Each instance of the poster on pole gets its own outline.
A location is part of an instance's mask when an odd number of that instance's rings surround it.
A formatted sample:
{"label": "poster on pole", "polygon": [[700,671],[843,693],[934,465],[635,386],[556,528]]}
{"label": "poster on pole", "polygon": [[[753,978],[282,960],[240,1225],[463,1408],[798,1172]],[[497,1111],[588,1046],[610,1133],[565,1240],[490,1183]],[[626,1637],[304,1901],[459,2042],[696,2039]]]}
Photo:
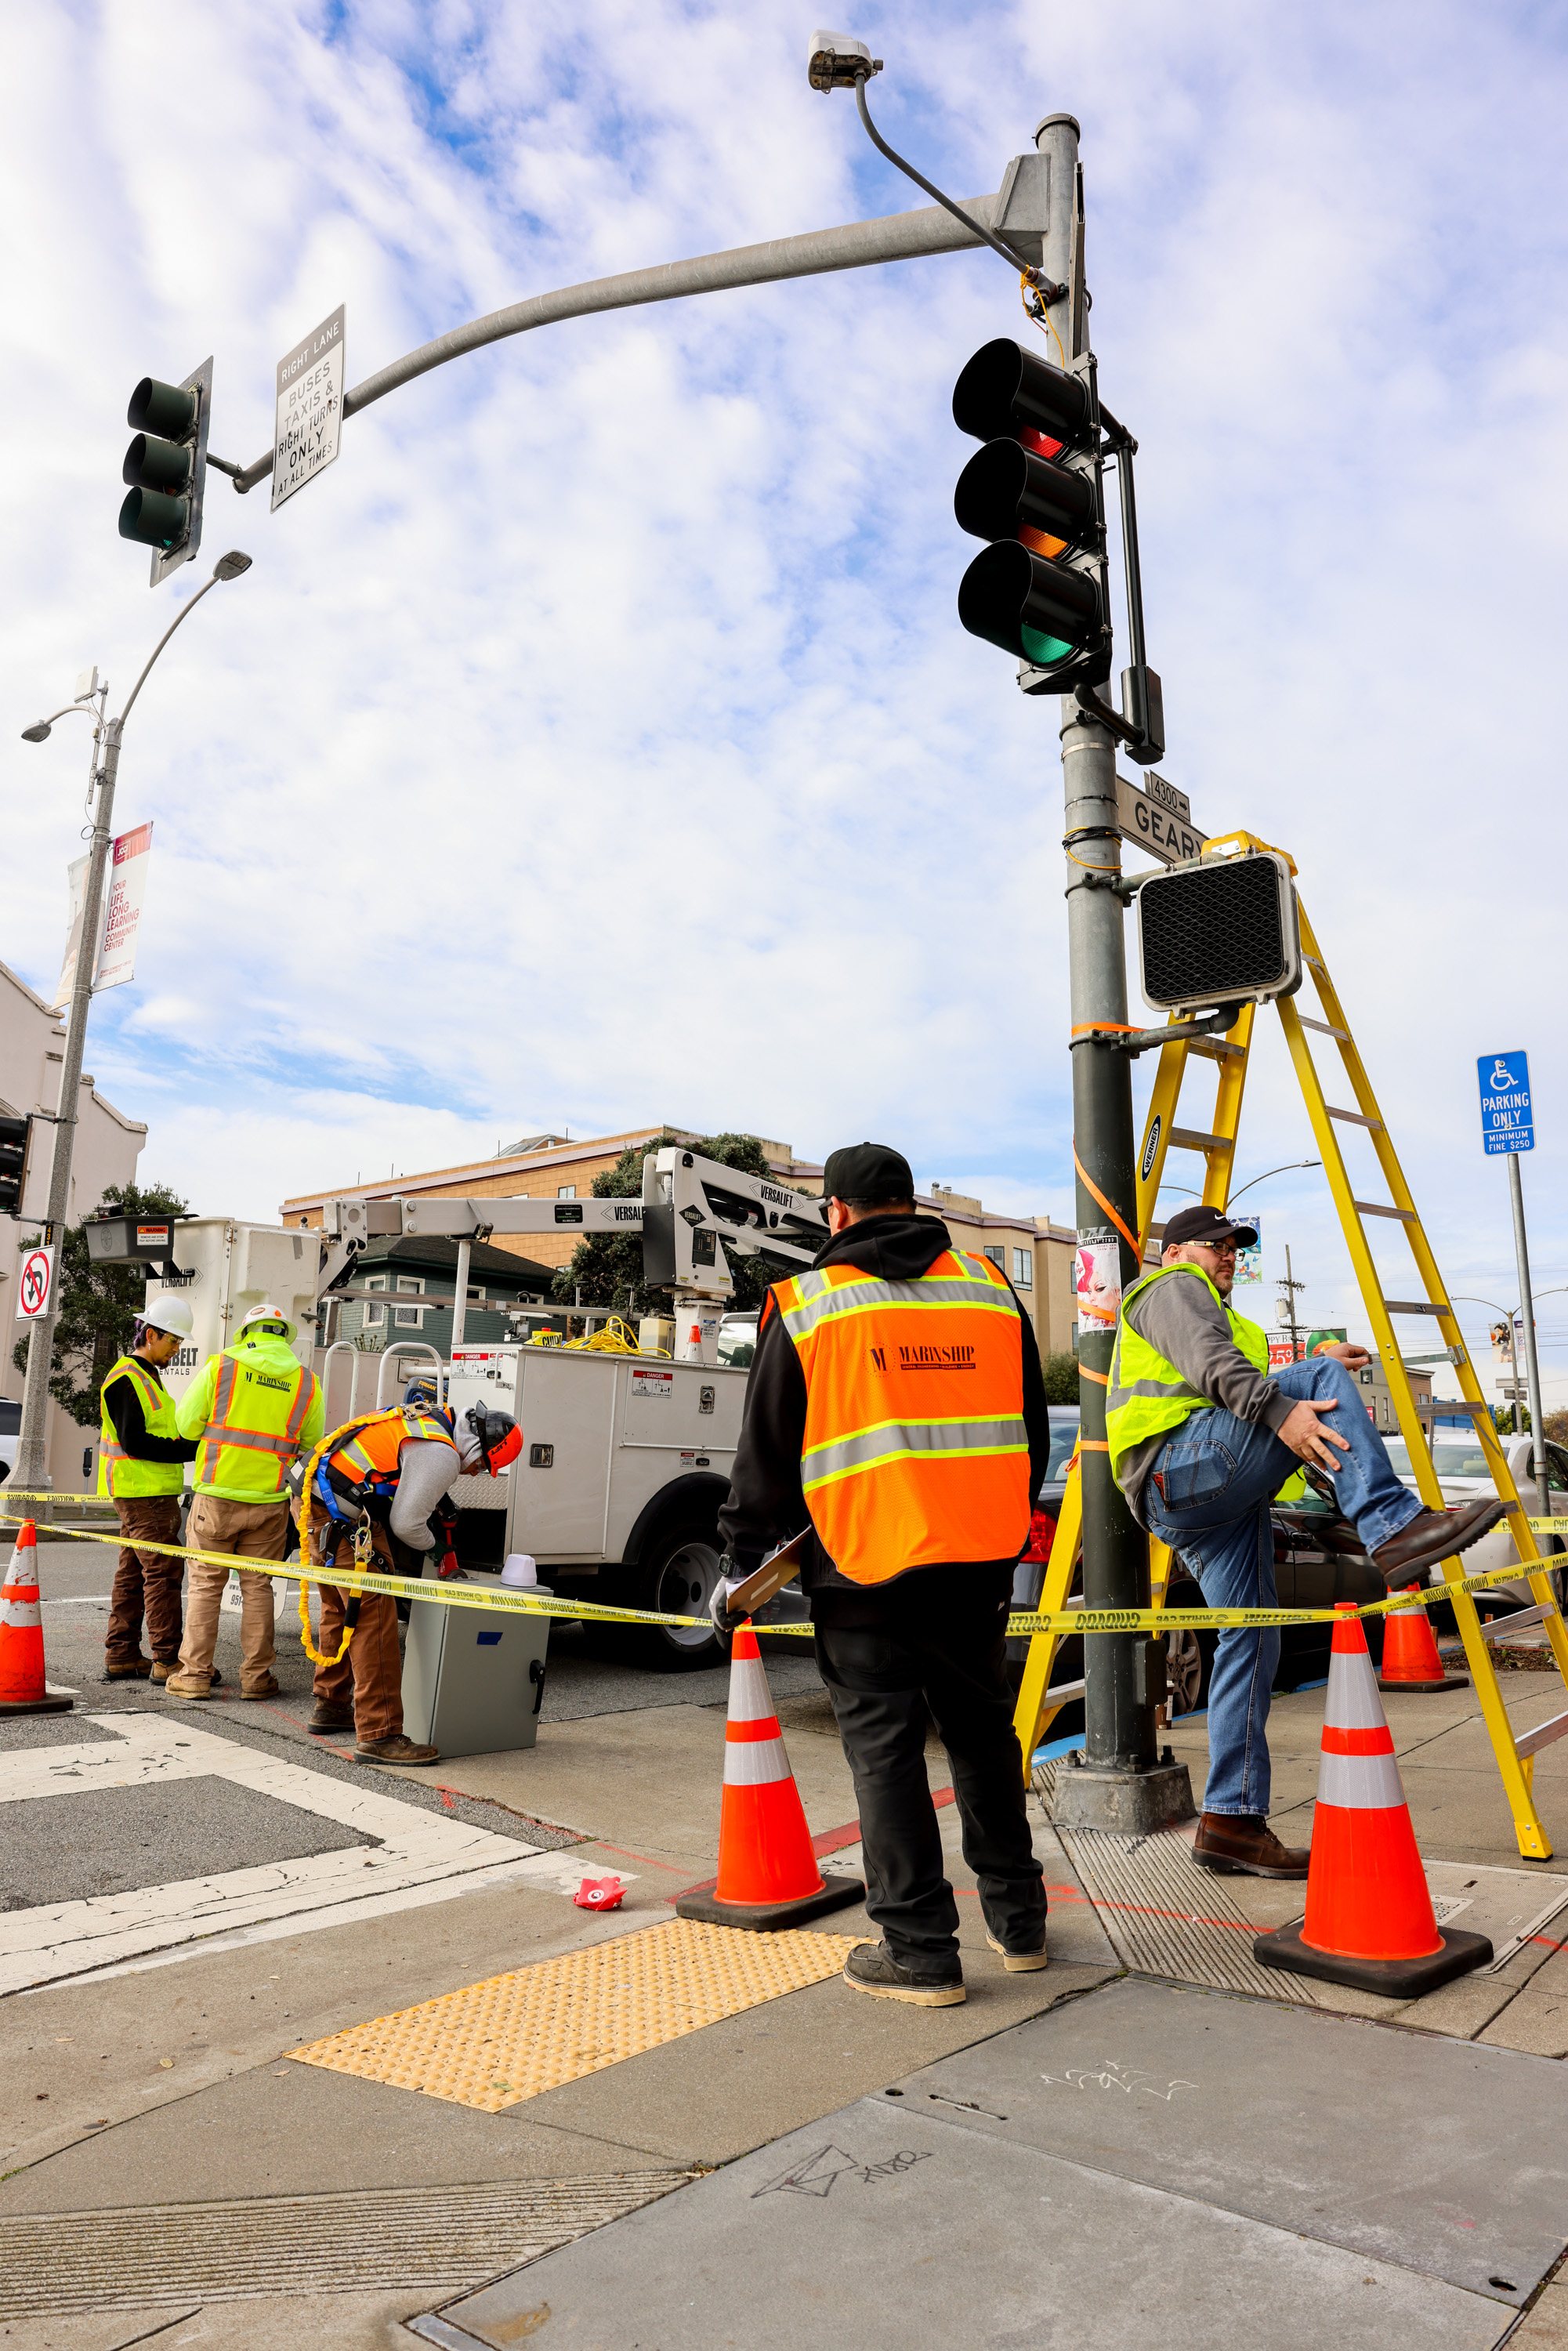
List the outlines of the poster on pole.
{"label": "poster on pole", "polygon": [[150,821],[114,839],[108,872],[107,904],[93,983],[95,992],[127,983],[134,977],[136,948],[150,857],[152,825]]}
{"label": "poster on pole", "polygon": [[333,462],[339,455],[345,375],[345,305],[341,305],[277,362],[275,441],[271,496],[273,512]]}
{"label": "poster on pole", "polygon": [[1235,1220],[1255,1229],[1258,1238],[1250,1245],[1239,1244],[1235,1277],[1235,1286],[1260,1284],[1263,1279],[1261,1251],[1262,1218],[1256,1211],[1239,1217]]}
{"label": "poster on pole", "polygon": [[[92,985],[94,991],[126,983],[133,977],[136,946],[149,862],[152,826],[151,821],[112,840],[94,956]],[[68,869],[69,904],[68,936],[52,1009],[63,1010],[70,1004],[81,953],[89,855],[75,860]]]}
{"label": "poster on pole", "polygon": [[34,1321],[45,1315],[50,1305],[53,1292],[56,1250],[53,1246],[39,1245],[29,1249],[23,1255],[18,1280],[16,1320]]}

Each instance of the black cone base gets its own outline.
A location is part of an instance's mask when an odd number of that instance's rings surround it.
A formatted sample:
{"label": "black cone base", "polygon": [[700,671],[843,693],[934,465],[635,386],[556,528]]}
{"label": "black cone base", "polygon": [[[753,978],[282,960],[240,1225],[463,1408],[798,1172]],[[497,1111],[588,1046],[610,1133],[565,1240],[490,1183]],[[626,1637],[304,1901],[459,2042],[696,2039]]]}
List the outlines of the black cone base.
{"label": "black cone base", "polygon": [[1396,1693],[1426,1694],[1469,1687],[1469,1677],[1462,1675],[1446,1675],[1440,1678],[1419,1681],[1378,1678],[1379,1689]]}
{"label": "black cone base", "polygon": [[75,1699],[68,1696],[58,1696],[50,1694],[36,1700],[25,1701],[0,1701],[0,1716],[55,1713],[72,1710]]}
{"label": "black cone base", "polygon": [[1493,1946],[1488,1938],[1458,1930],[1439,1929],[1443,1948],[1437,1953],[1414,1959],[1378,1960],[1330,1953],[1308,1946],[1301,1938],[1302,1920],[1257,1938],[1252,1949],[1259,1964],[1401,2000],[1416,1998],[1493,1959]]}
{"label": "black cone base", "polygon": [[677,1917],[761,1932],[772,1932],[803,1925],[813,1918],[863,1901],[865,1890],[863,1883],[856,1878],[825,1874],[821,1890],[804,1896],[770,1905],[737,1905],[715,1899],[716,1879],[685,1890],[674,1902]]}

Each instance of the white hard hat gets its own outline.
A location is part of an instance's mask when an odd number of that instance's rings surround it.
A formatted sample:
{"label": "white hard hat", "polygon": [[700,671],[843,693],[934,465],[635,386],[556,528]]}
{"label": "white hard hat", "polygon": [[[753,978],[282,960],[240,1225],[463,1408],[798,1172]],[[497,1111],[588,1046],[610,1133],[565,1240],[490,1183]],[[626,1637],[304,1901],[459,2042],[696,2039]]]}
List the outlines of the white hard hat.
{"label": "white hard hat", "polygon": [[297,1335],[297,1326],[285,1316],[281,1310],[272,1303],[264,1303],[248,1309],[242,1318],[236,1332],[236,1341],[250,1325],[271,1323],[278,1324],[287,1342],[292,1344]]}
{"label": "white hard hat", "polygon": [[189,1339],[193,1336],[193,1322],[191,1306],[180,1296],[164,1293],[154,1296],[145,1306],[141,1318],[145,1326]]}

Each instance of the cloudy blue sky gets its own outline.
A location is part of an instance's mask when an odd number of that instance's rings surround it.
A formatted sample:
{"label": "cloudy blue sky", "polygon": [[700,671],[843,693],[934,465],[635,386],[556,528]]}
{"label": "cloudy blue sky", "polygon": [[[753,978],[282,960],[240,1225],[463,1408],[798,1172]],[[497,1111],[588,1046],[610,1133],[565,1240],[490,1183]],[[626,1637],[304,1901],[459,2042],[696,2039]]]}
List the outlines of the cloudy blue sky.
{"label": "cloudy blue sky", "polygon": [[[127,737],[119,815],[157,827],[138,980],[96,1005],[88,1061],[112,1098],[152,1126],[142,1172],[180,1185],[201,1211],[270,1216],[286,1191],[457,1160],[540,1127],[594,1134],[658,1118],[764,1132],[811,1155],[870,1132],[988,1203],[1072,1217],[1056,705],[1022,700],[1006,659],[959,630],[952,381],[981,340],[1028,329],[1002,264],[974,253],[570,323],[475,355],[350,420],[339,465],[278,514],[213,481],[204,553],[243,546],[256,569],[207,601],[150,684]],[[1527,1048],[1542,1107],[1526,1171],[1540,1289],[1568,1283],[1560,967],[1563,427],[1565,43],[1559,12],[1532,6],[1058,4],[972,9],[905,3],[854,20],[888,67],[873,92],[887,133],[956,193],[989,191],[1049,110],[1082,122],[1094,330],[1106,399],[1136,430],[1151,656],[1166,679],[1170,776],[1211,832],[1243,824],[1288,847],[1453,1288],[1515,1299],[1504,1173],[1479,1149],[1475,1055]],[[150,594],[144,556],[115,535],[129,390],[215,354],[214,449],[246,461],[268,446],[276,359],[341,300],[351,382],[449,326],[549,287],[920,203],[802,69],[811,19],[779,6],[191,4],[44,5],[13,16],[3,158],[12,248],[3,700],[6,960],[51,992],[78,833],[84,741],[16,739],[95,660],[120,690],[204,567]],[[1288,1238],[1312,1320],[1358,1319],[1320,1176],[1266,1186],[1270,1284]],[[1238,1175],[1312,1154],[1276,1029],[1263,1023]],[[1568,1395],[1568,1301],[1545,1298],[1540,1320],[1553,1388]]]}

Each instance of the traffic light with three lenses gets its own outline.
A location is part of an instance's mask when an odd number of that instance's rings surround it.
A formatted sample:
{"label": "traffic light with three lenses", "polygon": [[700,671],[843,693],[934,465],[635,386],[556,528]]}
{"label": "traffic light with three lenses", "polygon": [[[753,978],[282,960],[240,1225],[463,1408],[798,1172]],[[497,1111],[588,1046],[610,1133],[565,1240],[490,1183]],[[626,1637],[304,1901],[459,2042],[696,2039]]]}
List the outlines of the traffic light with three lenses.
{"label": "traffic light with three lenses", "polygon": [[211,358],[179,387],[149,377],[139,382],[128,406],[127,420],[135,434],[123,461],[122,479],[129,487],[119,517],[120,536],[152,549],[152,585],[197,553],[201,538],[213,365]]}
{"label": "traffic light with three lenses", "polygon": [[1098,417],[1087,378],[1058,368],[1008,338],[984,345],[965,366],[955,390],[952,413],[959,429],[986,444],[966,465],[955,496],[955,517],[963,529],[990,543],[967,568],[958,591],[958,612],[965,628],[1046,674],[1031,690],[1059,693],[1102,683],[1110,675],[1112,642],[1106,602],[1106,555]]}

